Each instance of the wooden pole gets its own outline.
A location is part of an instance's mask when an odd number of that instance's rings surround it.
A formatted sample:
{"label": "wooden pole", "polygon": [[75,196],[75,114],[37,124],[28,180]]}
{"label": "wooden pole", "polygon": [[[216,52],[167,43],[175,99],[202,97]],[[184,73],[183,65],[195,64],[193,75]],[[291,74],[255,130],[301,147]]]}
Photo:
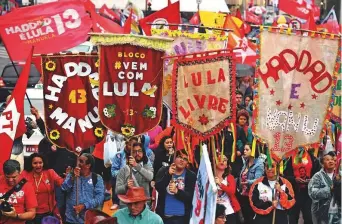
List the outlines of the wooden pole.
{"label": "wooden pole", "polygon": [[[277,171],[276,181],[278,184],[279,180],[280,164],[281,163],[277,163],[276,168],[276,173]],[[275,207],[273,211],[272,224],[275,224],[276,216],[276,209]],[[273,200],[277,199],[277,192],[275,192]]]}

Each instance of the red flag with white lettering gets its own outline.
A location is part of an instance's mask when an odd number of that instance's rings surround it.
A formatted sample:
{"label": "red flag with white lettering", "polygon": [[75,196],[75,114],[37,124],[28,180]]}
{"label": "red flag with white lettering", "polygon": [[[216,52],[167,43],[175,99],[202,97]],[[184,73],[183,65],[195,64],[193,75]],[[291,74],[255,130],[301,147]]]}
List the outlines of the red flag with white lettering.
{"label": "red flag with white lettering", "polygon": [[315,17],[319,17],[320,16],[320,12],[319,7],[318,7],[314,4],[308,4],[306,1],[302,0],[279,0],[279,9],[289,14],[302,19],[308,19],[310,11],[311,9],[314,13]]}
{"label": "red flag with white lettering", "polygon": [[0,174],[2,174],[2,166],[5,161],[9,159],[12,151],[13,141],[17,138],[21,136],[26,132],[26,128],[24,118],[24,99],[30,71],[33,49],[32,47],[30,52],[25,65],[21,73],[11,97],[9,100],[5,109],[0,116],[0,139],[1,145],[0,168]]}
{"label": "red flag with white lettering", "polygon": [[0,26],[0,34],[2,39],[8,50],[10,56],[12,60],[25,60],[25,58],[32,46],[34,46],[34,53],[41,54],[54,53],[69,49],[78,45],[87,40],[92,24],[90,17],[86,12],[84,4],[80,4],[80,1],[69,1],[55,2],[27,7],[23,8],[19,8],[12,12],[1,17]]}
{"label": "red flag with white lettering", "polygon": [[101,14],[108,17],[109,18],[114,21],[114,20],[119,21],[120,21],[120,16],[118,15],[106,6],[106,4],[105,4],[100,8],[99,13]]}
{"label": "red flag with white lettering", "polygon": [[93,22],[93,26],[92,28],[94,32],[103,33],[123,33],[124,31],[123,27],[111,20],[104,17],[100,15],[95,12],[93,12],[92,11],[91,16]]}

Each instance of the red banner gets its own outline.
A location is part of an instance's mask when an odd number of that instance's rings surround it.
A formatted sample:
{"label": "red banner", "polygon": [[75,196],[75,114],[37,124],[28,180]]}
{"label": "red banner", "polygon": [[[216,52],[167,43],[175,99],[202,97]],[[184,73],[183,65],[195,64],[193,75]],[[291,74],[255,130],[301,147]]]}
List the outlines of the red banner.
{"label": "red banner", "polygon": [[57,53],[61,51],[69,49],[78,45],[87,40],[90,29],[92,25],[89,15],[86,12],[83,4],[78,1],[70,1],[66,2],[55,2],[17,9],[12,12],[1,17],[0,28],[1,37],[9,52],[9,54],[12,60],[24,60],[32,46],[34,46],[34,53],[39,54]]}
{"label": "red banner", "polygon": [[310,10],[314,12],[315,17],[319,17],[320,15],[320,8],[314,4],[309,4],[305,1],[304,0],[300,1],[294,0],[279,0],[279,9],[289,14],[299,18],[304,19],[306,20],[309,16]]}
{"label": "red banner", "polygon": [[46,122],[47,135],[51,142],[58,146],[66,148],[78,154],[84,149],[94,145],[101,141],[103,137],[103,128],[98,115],[98,88],[99,84],[98,67],[99,63],[97,55],[56,55],[52,56],[43,56],[42,60],[44,83],[43,82],[44,90],[45,122]]}
{"label": "red banner", "polygon": [[234,101],[235,97],[235,66],[232,53],[220,53],[219,50],[216,54],[198,53],[186,58],[177,58],[174,63],[174,67],[172,79],[172,92],[174,93],[172,97],[172,109],[174,113],[173,120],[174,125],[200,138],[205,139],[215,134],[221,130],[231,122],[235,120],[236,109],[236,105]]}
{"label": "red banner", "polygon": [[100,8],[99,13],[101,14],[108,17],[109,18],[114,21],[114,20],[119,21],[120,21],[120,16],[118,15],[106,6],[106,4],[105,4]]}
{"label": "red banner", "polygon": [[[101,46],[100,63],[100,81],[99,112],[102,123],[115,132],[121,133],[128,137],[141,134],[148,131],[157,126],[161,118],[162,108],[162,92],[163,74],[162,70],[163,62],[161,58],[165,52],[152,49],[148,49],[147,47],[133,46],[129,44],[120,44],[112,46]],[[122,36],[129,40],[131,36]]]}
{"label": "red banner", "polygon": [[255,24],[262,24],[262,17],[260,16],[255,15],[254,13],[250,12],[247,10],[245,12],[246,17],[245,21],[248,22]]}

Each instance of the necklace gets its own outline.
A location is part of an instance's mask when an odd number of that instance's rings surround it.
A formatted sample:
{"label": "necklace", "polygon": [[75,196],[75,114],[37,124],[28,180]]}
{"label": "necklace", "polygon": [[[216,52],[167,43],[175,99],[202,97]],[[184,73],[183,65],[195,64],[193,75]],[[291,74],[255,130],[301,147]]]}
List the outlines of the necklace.
{"label": "necklace", "polygon": [[39,190],[40,189],[38,189],[42,179],[43,175],[43,172],[40,177],[38,183],[36,178],[35,175],[33,175],[34,177],[36,188],[36,194],[38,194]]}

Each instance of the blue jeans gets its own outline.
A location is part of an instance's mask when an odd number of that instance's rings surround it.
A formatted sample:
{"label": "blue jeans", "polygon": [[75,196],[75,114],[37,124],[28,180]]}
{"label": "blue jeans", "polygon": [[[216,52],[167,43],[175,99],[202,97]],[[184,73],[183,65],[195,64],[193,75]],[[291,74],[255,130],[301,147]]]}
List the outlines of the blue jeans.
{"label": "blue jeans", "polygon": [[120,201],[116,193],[115,194],[116,182],[116,177],[112,177],[111,181],[112,187],[112,203],[115,204],[119,205]]}

